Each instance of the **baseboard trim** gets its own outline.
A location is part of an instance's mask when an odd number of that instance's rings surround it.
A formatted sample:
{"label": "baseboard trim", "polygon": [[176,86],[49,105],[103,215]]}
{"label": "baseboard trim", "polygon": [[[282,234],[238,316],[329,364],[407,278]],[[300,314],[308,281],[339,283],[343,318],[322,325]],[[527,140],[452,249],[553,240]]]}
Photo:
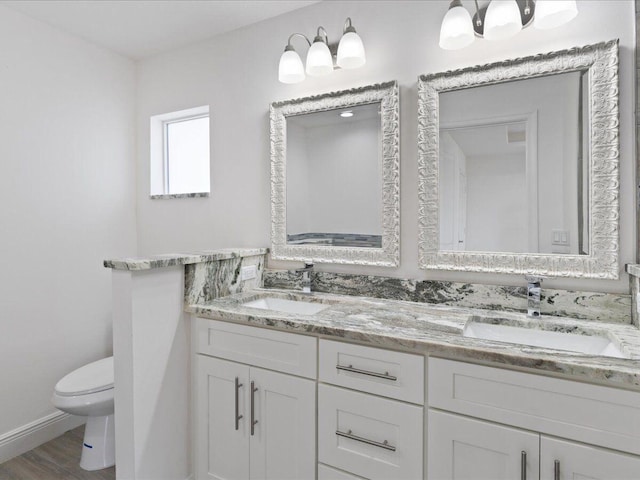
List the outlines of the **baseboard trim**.
{"label": "baseboard trim", "polygon": [[55,412],[30,423],[17,428],[0,436],[0,463],[3,463],[57,437],[70,430],[86,422],[86,418],[76,416],[61,412]]}

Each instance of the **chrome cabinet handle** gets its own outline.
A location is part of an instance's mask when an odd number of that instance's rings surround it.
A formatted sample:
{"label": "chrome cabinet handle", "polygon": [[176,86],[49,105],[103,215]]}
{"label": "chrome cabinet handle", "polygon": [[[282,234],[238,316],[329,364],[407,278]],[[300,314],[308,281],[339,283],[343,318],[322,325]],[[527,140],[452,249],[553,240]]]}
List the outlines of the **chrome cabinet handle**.
{"label": "chrome cabinet handle", "polygon": [[355,368],[351,365],[345,366],[337,364],[336,369],[364,375],[371,376],[388,380],[393,381],[397,381],[397,377],[390,375],[386,371],[384,374]]}
{"label": "chrome cabinet handle", "polygon": [[243,385],[243,384],[239,382],[239,378],[235,376],[235,431],[239,430],[239,420],[243,418],[243,415],[239,414],[239,390]]}
{"label": "chrome cabinet handle", "polygon": [[389,445],[387,440],[385,440],[381,443],[361,437],[352,434],[352,430],[349,430],[345,433],[337,430],[335,435],[346,438],[381,448],[395,452],[396,450],[396,446]]}
{"label": "chrome cabinet handle", "polygon": [[525,450],[521,451],[521,480],[526,480],[526,471],[527,455],[525,451],[523,451]]}
{"label": "chrome cabinet handle", "polygon": [[250,433],[252,437],[255,431],[254,427],[259,422],[255,418],[255,398],[254,393],[259,390],[255,385],[255,381],[251,381],[251,391],[250,414],[250,424],[251,422]]}
{"label": "chrome cabinet handle", "polygon": [[560,462],[559,460],[555,460],[554,463],[554,480],[560,480]]}

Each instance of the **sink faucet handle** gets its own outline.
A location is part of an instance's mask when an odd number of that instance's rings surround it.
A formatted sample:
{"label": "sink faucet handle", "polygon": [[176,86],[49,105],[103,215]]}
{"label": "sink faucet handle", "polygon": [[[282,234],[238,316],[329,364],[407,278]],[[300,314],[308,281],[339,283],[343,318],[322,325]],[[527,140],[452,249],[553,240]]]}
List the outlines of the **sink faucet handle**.
{"label": "sink faucet handle", "polygon": [[295,271],[302,273],[302,289],[303,293],[311,293],[311,274],[313,271],[314,264],[310,261],[304,261],[304,267]]}
{"label": "sink faucet handle", "polygon": [[310,261],[305,261],[304,263],[304,267],[294,270],[297,272],[308,272],[313,270],[314,264]]}
{"label": "sink faucet handle", "polygon": [[526,280],[528,284],[536,284],[540,285],[544,279],[545,277],[534,275],[525,275],[525,280]]}

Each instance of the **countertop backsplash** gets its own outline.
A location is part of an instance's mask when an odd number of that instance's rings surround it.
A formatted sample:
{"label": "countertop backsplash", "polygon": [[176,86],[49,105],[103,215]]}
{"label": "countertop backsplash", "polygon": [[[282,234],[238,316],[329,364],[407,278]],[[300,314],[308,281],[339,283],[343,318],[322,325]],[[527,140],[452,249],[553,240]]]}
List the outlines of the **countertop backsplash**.
{"label": "countertop backsplash", "polygon": [[632,301],[631,312],[631,321],[636,327],[640,328],[640,300],[639,302],[640,294],[640,265],[636,264],[629,264],[625,267],[630,276],[631,292]]}
{"label": "countertop backsplash", "polygon": [[[239,248],[235,249],[220,249],[194,253],[158,255],[147,257],[105,260],[104,267],[123,270],[143,270],[181,265],[185,267],[185,305],[204,304],[218,298],[259,288],[301,290],[302,275],[291,270],[266,269],[268,248]],[[316,271],[312,273],[312,290],[316,292],[404,301],[467,308],[471,308],[510,312],[527,312],[527,296],[526,287],[505,286],[445,281],[405,279],[377,276]],[[543,285],[540,307],[542,315],[623,324],[632,324],[640,328],[640,265],[630,264],[625,267],[630,277],[631,294],[622,294],[545,289]],[[242,268],[255,265],[255,277],[243,279]]]}
{"label": "countertop backsplash", "polygon": [[[526,287],[501,286],[442,281],[402,279],[378,276],[321,272],[313,272],[312,277],[312,290],[318,292],[389,299],[471,308],[517,312],[526,312],[527,307]],[[628,324],[632,323],[632,295],[545,289],[543,285],[541,303],[541,314],[545,315]],[[265,269],[263,276],[264,288],[272,288],[301,290],[301,275],[292,271]],[[636,292],[638,287],[638,278],[634,277],[636,281]]]}
{"label": "countertop backsplash", "polygon": [[[212,261],[185,265],[185,304],[206,303],[217,298],[254,289],[262,286],[266,253],[256,255],[242,256],[216,261]],[[242,267],[255,266],[256,278],[242,279]]]}

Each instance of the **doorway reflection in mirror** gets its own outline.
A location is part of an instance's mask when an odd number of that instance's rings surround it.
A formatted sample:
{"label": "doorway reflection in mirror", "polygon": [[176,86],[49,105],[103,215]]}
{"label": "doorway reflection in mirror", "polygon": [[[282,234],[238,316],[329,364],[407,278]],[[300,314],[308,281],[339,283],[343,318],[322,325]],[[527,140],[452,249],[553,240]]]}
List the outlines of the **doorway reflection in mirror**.
{"label": "doorway reflection in mirror", "polygon": [[440,223],[440,250],[524,253],[588,254],[588,166],[582,158],[588,158],[588,134],[583,127],[588,119],[584,100],[586,75],[581,71],[558,74],[439,93],[440,122],[439,167]]}

